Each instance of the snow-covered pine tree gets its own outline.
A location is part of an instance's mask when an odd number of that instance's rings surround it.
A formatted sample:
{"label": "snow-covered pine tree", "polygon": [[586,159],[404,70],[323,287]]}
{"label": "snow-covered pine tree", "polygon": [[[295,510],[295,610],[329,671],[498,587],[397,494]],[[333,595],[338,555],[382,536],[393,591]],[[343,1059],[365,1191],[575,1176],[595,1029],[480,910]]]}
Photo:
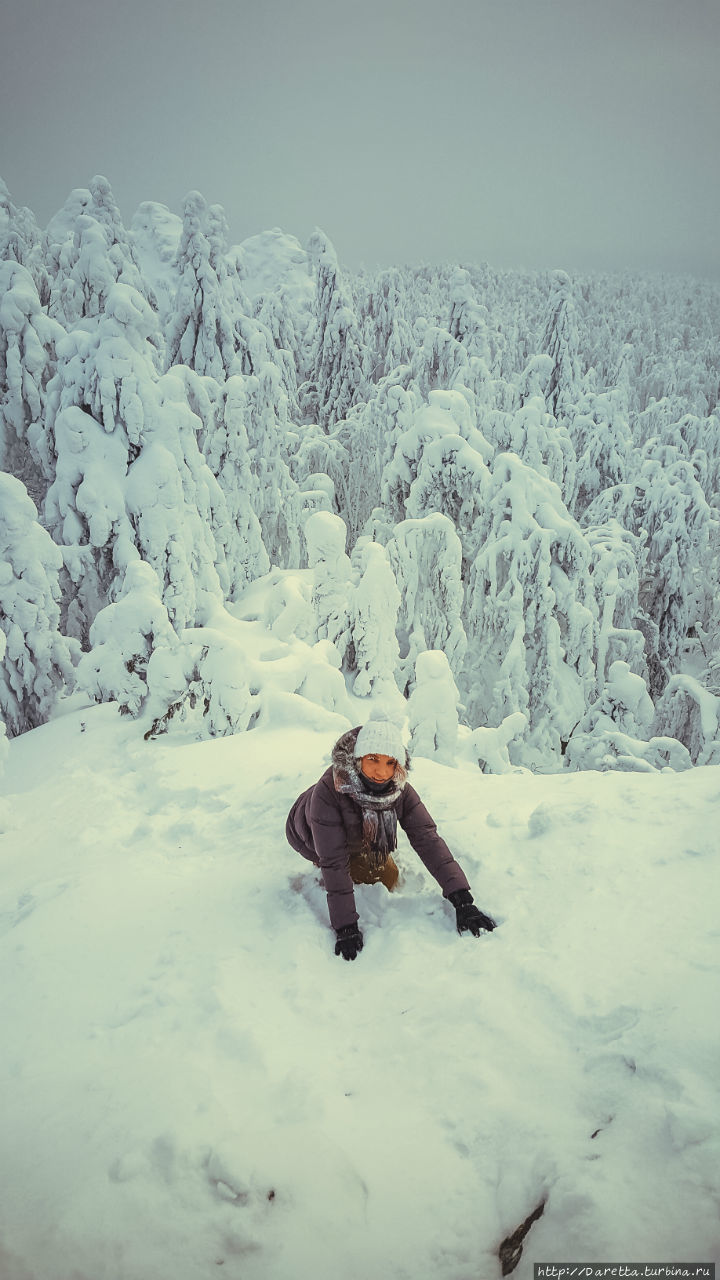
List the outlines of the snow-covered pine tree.
{"label": "snow-covered pine tree", "polygon": [[679,674],[671,677],[656,706],[653,733],[678,739],[689,751],[693,764],[702,765],[720,765],[720,697],[714,694],[697,680],[686,674]]}
{"label": "snow-covered pine tree", "polygon": [[59,346],[60,365],[48,392],[47,431],[57,458],[55,478],[46,499],[46,521],[64,550],[65,567],[73,584],[68,593],[67,632],[87,644],[93,617],[112,599],[130,561],[140,556],[155,568],[172,622],[177,628],[208,618],[227,583],[222,538],[214,539],[228,525],[223,496],[197,447],[197,420],[188,407],[183,380],[170,373],[159,379],[154,365],[152,339],[156,319],[147,301],[128,286],[115,285],[107,298],[104,314],[91,332],[73,331]]}
{"label": "snow-covered pine tree", "polygon": [[418,654],[415,664],[414,687],[409,699],[407,708],[410,736],[410,752],[412,756],[423,756],[447,765],[454,765],[458,739],[458,713],[461,704],[457,687],[445,653],[440,650],[427,650]]}
{"label": "snow-covered pine tree", "polygon": [[599,493],[608,488],[625,482],[631,469],[633,444],[629,424],[623,408],[624,394],[612,389],[601,393],[587,393],[581,396],[577,413],[572,420],[571,433],[577,457],[576,496],[572,509],[578,519]]}
{"label": "snow-covered pine tree", "polygon": [[556,271],[553,276],[548,317],[541,346],[543,351],[550,355],[553,365],[546,396],[548,406],[558,422],[566,422],[577,401],[582,373],[579,355],[580,344],[576,311],[570,277],[563,271]]}
{"label": "snow-covered pine tree", "polygon": [[480,768],[483,773],[496,774],[508,773],[518,769],[511,762],[509,746],[516,739],[521,739],[527,728],[527,717],[519,711],[510,714],[496,727],[480,726],[473,730],[469,737],[469,747]]}
{"label": "snow-covered pine tree", "polygon": [[31,276],[42,306],[47,307],[50,295],[50,282],[43,256],[43,241],[42,234],[32,211],[26,207],[17,208],[13,203],[7,185],[0,178],[0,262],[12,262],[23,266]]}
{"label": "snow-covered pine tree", "polygon": [[655,720],[652,727],[653,733],[674,737],[684,744],[690,753],[693,764],[720,764],[720,698],[691,676],[679,675],[670,677],[655,710]]}
{"label": "snow-covered pine tree", "polygon": [[598,681],[604,680],[611,664],[618,660],[625,661],[634,674],[645,676],[647,671],[644,653],[644,637],[636,624],[639,612],[639,573],[638,564],[642,551],[641,540],[620,525],[617,520],[611,519],[606,524],[588,526],[582,530],[592,553],[590,565],[598,615],[597,644],[595,659]]}
{"label": "snow-covered pine tree", "polygon": [[88,188],[76,188],[71,191],[62,208],[53,215],[45,229],[43,237],[43,255],[51,286],[61,269],[61,261],[68,250],[68,241],[72,242],[78,217],[86,213],[91,203],[92,198]]}
{"label": "snow-covered pine tree", "polygon": [[434,511],[423,518],[409,519],[396,525],[386,548],[401,597],[397,628],[401,657],[401,683],[406,691],[411,685],[418,655],[426,650],[443,650],[455,678],[459,678],[465,656],[467,641],[462,621],[463,589],[461,572],[462,546],[454,525],[447,516]]}
{"label": "snow-covered pine tree", "polygon": [[236,348],[229,288],[223,270],[223,246],[224,223],[216,210],[209,214],[204,197],[197,191],[190,191],[183,200],[183,228],[175,265],[180,278],[174,308],[168,323],[166,368],[184,363],[201,375],[211,377],[221,382],[230,374],[236,354]]}
{"label": "snow-covered pine tree", "polygon": [[147,665],[148,694],[143,708],[151,724],[144,736],[146,740],[184,725],[199,738],[221,736],[245,731],[257,715],[259,703],[248,685],[246,654],[234,635],[210,626],[183,630],[175,646],[160,645],[152,653]]}
{"label": "snow-covered pine tree", "polygon": [[396,267],[381,271],[375,278],[368,291],[367,310],[363,323],[363,331],[365,366],[364,371],[368,384],[378,383],[399,367],[409,364],[413,348],[412,330],[404,314],[405,302],[405,290],[402,274]]}
{"label": "snow-covered pine tree", "polygon": [[32,277],[25,268],[13,261],[0,263],[0,461],[2,468],[21,479],[37,505],[43,502],[48,481],[53,477],[54,458],[46,443],[44,423],[48,384],[56,368],[56,347],[65,335],[62,327],[47,316],[41,305]]}
{"label": "snow-covered pine tree", "polygon": [[352,628],[354,584],[350,560],[345,551],[347,531],[344,521],[339,517],[328,512],[315,512],[305,520],[304,531],[308,552],[308,565],[313,575],[312,602],[317,621],[317,640],[327,640],[335,647],[340,663],[351,668],[354,664],[354,651],[352,637]]}
{"label": "snow-covered pine tree", "polygon": [[437,510],[449,515],[467,535],[474,519],[478,492],[484,472],[484,462],[492,455],[492,448],[474,425],[472,412],[462,392],[436,391],[430,393],[429,403],[415,411],[409,426],[398,437],[393,456],[382,472],[382,503],[390,519],[395,523],[409,516],[419,518],[430,511]]}
{"label": "snow-covered pine tree", "polygon": [[279,368],[268,360],[259,366],[255,374],[245,378],[247,411],[246,424],[250,453],[252,484],[250,499],[260,524],[263,543],[272,564],[284,567],[299,567],[301,553],[300,530],[301,501],[296,483],[292,477],[285,456],[289,427],[287,398]]}
{"label": "snow-covered pine tree", "polygon": [[416,332],[416,345],[411,361],[412,385],[421,400],[426,400],[432,391],[438,389],[453,389],[459,386],[470,386],[473,380],[469,357],[464,346],[445,329],[440,326],[427,324],[423,326],[416,326],[416,330],[422,329],[422,337]]}
{"label": "snow-covered pine tree", "polygon": [[362,345],[358,320],[343,284],[336,253],[328,237],[318,229],[308,242],[308,255],[315,266],[317,327],[310,389],[306,393],[308,413],[326,430],[345,418],[353,404],[365,399]]}
{"label": "snow-covered pine tree", "polygon": [[468,357],[468,369],[463,378],[465,385],[472,390],[478,407],[490,405],[493,401],[494,387],[490,369],[491,355],[488,337],[488,309],[477,301],[469,272],[460,268],[453,274],[449,285],[451,304],[448,328],[451,336],[463,345]]}
{"label": "snow-covered pine tree", "polygon": [[707,415],[684,414],[677,420],[667,425],[663,430],[662,441],[675,447],[677,455],[691,462],[697,479],[704,491],[707,501],[720,511],[720,405]]}
{"label": "snow-covered pine tree", "polygon": [[517,385],[520,406],[524,405],[530,400],[540,396],[545,403],[553,372],[553,359],[546,353],[533,355],[523,370]]}
{"label": "snow-covered pine tree", "polygon": [[109,182],[103,175],[95,175],[89,184],[91,200],[87,210],[88,214],[95,219],[104,230],[108,248],[108,255],[113,265],[116,280],[137,290],[150,304],[153,311],[158,312],[157,303],[149,284],[143,279],[132,238],[123,223],[121,215]]}
{"label": "snow-covered pine tree", "polygon": [[479,304],[475,296],[469,272],[461,267],[454,272],[450,282],[450,313],[448,329],[451,335],[466,348],[468,355],[481,359],[488,365],[490,358],[490,352],[487,333],[487,309]]}
{"label": "snow-covered pine tree", "polygon": [[420,402],[407,388],[410,381],[409,366],[396,369],[371,390],[368,401],[351,409],[346,419],[337,426],[329,436],[324,436],[325,469],[333,480],[340,508],[346,521],[351,539],[356,538],[363,529],[378,503],[382,487],[383,466],[392,458],[396,442],[403,429],[411,426],[413,414]]}
{"label": "snow-covered pine tree", "polygon": [[617,661],[611,665],[604,686],[599,695],[588,708],[567,744],[565,763],[571,769],[614,770],[636,772],[654,772],[666,769],[685,770],[691,766],[691,758],[686,748],[675,738],[668,736],[649,737],[654,709],[643,679],[632,673],[625,662]]}
{"label": "snow-covered pine tree", "polygon": [[117,280],[107,252],[107,241],[103,228],[89,214],[82,214],[76,220],[73,238],[65,242],[59,256],[58,273],[52,281],[49,314],[67,329],[73,328],[86,318],[96,318],[102,314],[108,293]]}
{"label": "snow-covered pine tree", "polygon": [[545,770],[559,764],[561,745],[581,716],[596,681],[592,658],[596,612],[590,572],[590,550],[579,528],[566,510],[558,487],[512,454],[497,455],[483,493],[483,512],[478,524],[479,551],[471,570],[467,608],[468,654],[464,684],[472,724],[497,723],[516,710],[528,716],[529,734],[526,763]]}
{"label": "snow-covered pine tree", "polygon": [[366,543],[360,553],[361,575],[354,596],[353,606],[352,631],[357,673],[353,685],[353,692],[358,696],[379,695],[388,701],[390,713],[400,697],[395,679],[399,653],[396,631],[396,625],[401,599],[387,553],[383,547],[375,543]]}
{"label": "snow-covered pine tree", "polygon": [[[152,292],[143,281],[129,236],[124,227],[107,179],[97,176],[91,180],[87,201],[68,229],[69,233],[59,247],[51,283],[49,313],[67,329],[78,326],[83,327],[103,314],[109,292],[117,282],[142,294],[156,315],[156,304]],[[160,367],[163,359],[163,341],[157,321],[151,335],[155,363]]]}
{"label": "snow-covered pine tree", "polygon": [[257,322],[269,336],[269,356],[280,369],[288,401],[288,412],[292,422],[300,419],[298,371],[301,367],[301,339],[295,326],[295,308],[287,292],[282,289],[278,292],[269,292],[255,299],[255,315]]}
{"label": "snow-covered pine tree", "polygon": [[77,671],[78,686],[97,702],[118,701],[120,714],[139,715],[147,695],[147,665],[152,654],[160,645],[174,651],[178,643],[162,598],[156,573],[145,561],[136,560],[129,563],[116,601],[105,606],[96,616],[90,628],[90,651],[81,657]]}
{"label": "snow-covered pine tree", "polygon": [[252,405],[251,380],[236,374],[227,379],[215,406],[215,428],[208,435],[205,446],[206,459],[223,493],[227,507],[227,526],[224,542],[228,573],[228,598],[234,601],[249,583],[269,572],[270,562],[263,540],[260,523],[250,499],[257,486],[251,471],[248,429]]}
{"label": "snow-covered pine tree", "polygon": [[691,463],[680,457],[677,448],[651,440],[644,447],[639,467],[632,480],[603,491],[587,509],[584,519],[589,523],[604,523],[613,517],[625,528],[644,539],[645,546],[640,572],[640,607],[657,630],[656,652],[647,652],[651,696],[657,699],[667,683],[689,628],[696,620],[692,615],[697,599],[697,578],[705,568],[712,515],[703,491],[696,478]]}
{"label": "snow-covered pine tree", "polygon": [[229,533],[229,519],[224,495],[197,445],[198,421],[187,404],[184,382],[170,369],[156,383],[157,414],[153,416],[141,453],[129,469],[125,488],[127,508],[131,519],[138,553],[154,567],[161,585],[162,597],[175,629],[210,624],[230,586],[225,552]]}
{"label": "snow-covered pine tree", "polygon": [[500,451],[515,453],[529,466],[558,485],[566,505],[571,508],[576,486],[576,456],[568,430],[549,413],[542,394],[525,398],[521,406],[511,415],[504,415],[504,424],[495,419],[494,442]]}
{"label": "snow-covered pine tree", "polygon": [[71,644],[59,632],[60,618],[58,576],[63,557],[47,532],[38,522],[36,509],[23,484],[15,477],[0,472],[0,626],[7,642],[0,672],[0,714],[11,737],[44,723],[53,709],[58,693],[64,688],[72,688],[74,681]]}

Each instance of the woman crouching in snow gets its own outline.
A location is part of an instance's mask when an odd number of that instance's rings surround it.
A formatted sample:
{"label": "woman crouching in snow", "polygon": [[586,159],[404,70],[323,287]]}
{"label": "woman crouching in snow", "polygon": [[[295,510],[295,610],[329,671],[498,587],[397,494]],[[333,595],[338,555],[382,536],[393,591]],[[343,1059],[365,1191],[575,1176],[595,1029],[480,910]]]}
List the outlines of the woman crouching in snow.
{"label": "woman crouching in snow", "polygon": [[458,932],[468,931],[475,936],[495,928],[495,922],[475,906],[465,874],[438,833],[436,825],[413,787],[407,783],[409,760],[398,726],[381,713],[373,713],[364,726],[347,731],[336,743],[332,752],[332,766],[296,800],[287,819],[286,834],[291,846],[321,869],[327,894],[330,922],[337,936],[335,954],[354,961],[363,945],[352,885],[382,883],[391,892],[400,876],[392,854],[397,846],[397,822],[404,830],[410,843],[456,910]]}

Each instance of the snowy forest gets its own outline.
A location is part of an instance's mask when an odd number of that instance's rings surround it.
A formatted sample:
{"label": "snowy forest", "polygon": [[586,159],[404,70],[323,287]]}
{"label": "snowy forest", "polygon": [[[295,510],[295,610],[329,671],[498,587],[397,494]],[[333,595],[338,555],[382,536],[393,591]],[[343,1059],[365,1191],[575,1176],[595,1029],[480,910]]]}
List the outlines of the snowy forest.
{"label": "snowy forest", "polygon": [[657,771],[720,763],[720,408],[720,285],[686,278],[501,271],[481,262],[346,272],[328,236],[317,230],[305,246],[276,228],[231,247],[224,210],[191,191],[179,217],[155,202],[143,203],[126,229],[106,178],[74,191],[44,230],[0,183],[0,648],[0,715],[8,738],[47,722],[69,698],[115,703],[150,739],[167,732],[219,737],[287,721],[312,724],[313,707],[352,715],[350,697],[381,698],[407,717],[412,751],[447,764],[470,760],[485,772],[585,770]]}

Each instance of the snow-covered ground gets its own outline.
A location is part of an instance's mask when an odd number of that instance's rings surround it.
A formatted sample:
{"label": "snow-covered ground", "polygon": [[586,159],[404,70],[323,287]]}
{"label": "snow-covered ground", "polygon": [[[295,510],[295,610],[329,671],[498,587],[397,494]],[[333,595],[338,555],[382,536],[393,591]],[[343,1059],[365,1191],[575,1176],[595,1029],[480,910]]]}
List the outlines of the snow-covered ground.
{"label": "snow-covered ground", "polygon": [[108,706],[75,711],[13,741],[6,773],[0,851],[2,984],[0,1270],[3,1280],[240,1280],[491,1280],[500,1274],[497,1247],[543,1199],[547,1207],[527,1236],[517,1277],[531,1277],[533,1260],[712,1260],[719,1256],[717,1096],[717,876],[720,773],[711,767],[678,774],[485,775],[417,759],[412,778],[471,879],[477,902],[500,922],[493,935],[458,938],[451,911],[409,847],[401,845],[403,880],[393,896],[377,885],[356,891],[367,945],[355,964],[335,958],[318,874],[284,843],[284,818],[293,799],[323,768],[336,731],[276,727],[200,743],[178,736],[144,743],[140,727]]}

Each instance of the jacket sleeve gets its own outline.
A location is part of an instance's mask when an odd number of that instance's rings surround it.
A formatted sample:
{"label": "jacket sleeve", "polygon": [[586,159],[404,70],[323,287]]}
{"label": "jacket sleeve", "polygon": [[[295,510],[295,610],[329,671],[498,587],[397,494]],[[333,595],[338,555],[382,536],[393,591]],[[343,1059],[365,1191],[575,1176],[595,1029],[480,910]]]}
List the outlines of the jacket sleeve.
{"label": "jacket sleeve", "polygon": [[436,824],[414,788],[407,783],[403,795],[403,803],[398,814],[399,820],[413,848],[440,886],[445,897],[456,890],[470,887],[464,872],[437,831]]}
{"label": "jacket sleeve", "polygon": [[308,809],[308,819],[326,891],[331,925],[335,930],[358,921],[353,884],[349,870],[349,853],[346,833],[338,798],[330,782],[324,778],[315,786]]}

